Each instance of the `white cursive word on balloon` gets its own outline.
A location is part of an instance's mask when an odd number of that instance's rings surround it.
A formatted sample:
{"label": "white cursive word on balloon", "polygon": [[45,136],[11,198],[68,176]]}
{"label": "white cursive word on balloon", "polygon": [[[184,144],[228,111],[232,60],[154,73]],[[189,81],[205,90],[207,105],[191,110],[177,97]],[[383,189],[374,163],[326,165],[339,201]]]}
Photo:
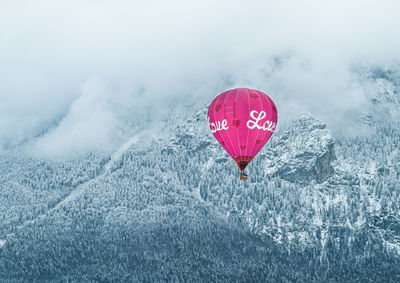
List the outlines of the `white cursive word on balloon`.
{"label": "white cursive word on balloon", "polygon": [[215,123],[210,123],[209,119],[211,118],[207,117],[208,119],[209,125],[212,133],[223,130],[226,130],[230,127],[228,126],[227,125],[227,121],[225,118],[222,122],[218,121],[215,121]]}
{"label": "white cursive word on balloon", "polygon": [[268,131],[273,132],[276,127],[276,123],[273,122],[268,120],[264,122],[264,123],[261,127],[258,123],[263,119],[266,117],[266,113],[264,111],[260,111],[259,115],[258,112],[259,111],[254,110],[250,112],[250,117],[255,120],[248,120],[247,125],[247,126],[249,129],[253,129],[257,127],[259,129],[263,129],[264,131]]}

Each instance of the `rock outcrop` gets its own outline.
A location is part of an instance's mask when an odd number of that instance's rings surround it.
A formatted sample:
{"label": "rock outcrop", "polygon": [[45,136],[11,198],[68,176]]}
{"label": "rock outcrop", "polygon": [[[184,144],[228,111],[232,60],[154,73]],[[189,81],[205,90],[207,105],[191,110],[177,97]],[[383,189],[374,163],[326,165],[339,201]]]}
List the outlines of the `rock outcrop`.
{"label": "rock outcrop", "polygon": [[314,179],[317,183],[321,183],[326,180],[335,172],[332,163],[335,158],[334,143],[331,133],[326,127],[325,123],[316,119],[310,114],[304,114],[300,119],[295,121],[274,138],[274,142],[268,146],[264,155],[266,173],[278,176],[288,181],[293,182],[309,183]]}
{"label": "rock outcrop", "polygon": [[[335,158],[334,143],[331,132],[326,127],[325,123],[316,119],[310,114],[305,114],[298,119],[292,122],[288,127],[274,133],[271,139],[256,157],[263,160],[263,166],[265,166],[265,174],[275,176],[291,182],[309,183],[313,180],[318,183],[322,183],[326,180],[335,172],[332,163]],[[171,153],[175,151],[185,150],[190,154],[202,154],[210,156],[218,163],[225,162],[231,162],[230,158],[214,138],[208,128],[206,120],[206,108],[201,111],[197,112],[194,118],[187,120],[185,124],[177,126],[168,146],[164,147],[162,151]]]}

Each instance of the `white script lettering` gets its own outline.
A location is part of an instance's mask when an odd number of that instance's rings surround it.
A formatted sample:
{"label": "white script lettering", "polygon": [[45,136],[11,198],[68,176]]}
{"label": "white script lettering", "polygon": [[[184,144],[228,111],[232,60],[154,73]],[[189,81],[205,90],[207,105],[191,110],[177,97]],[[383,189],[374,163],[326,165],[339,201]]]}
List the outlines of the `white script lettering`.
{"label": "white script lettering", "polygon": [[223,130],[226,130],[230,127],[228,126],[227,125],[227,121],[225,118],[222,122],[218,121],[215,121],[215,123],[209,121],[210,119],[211,118],[207,117],[208,119],[209,125],[212,133]]}
{"label": "white script lettering", "polygon": [[247,126],[249,129],[253,129],[257,127],[258,129],[262,129],[265,131],[269,131],[273,132],[274,131],[276,127],[276,123],[273,122],[268,120],[264,122],[264,123],[261,127],[258,123],[263,119],[266,117],[266,113],[264,111],[260,111],[259,115],[258,112],[255,110],[254,110],[250,112],[250,117],[255,120],[248,120],[247,125]]}

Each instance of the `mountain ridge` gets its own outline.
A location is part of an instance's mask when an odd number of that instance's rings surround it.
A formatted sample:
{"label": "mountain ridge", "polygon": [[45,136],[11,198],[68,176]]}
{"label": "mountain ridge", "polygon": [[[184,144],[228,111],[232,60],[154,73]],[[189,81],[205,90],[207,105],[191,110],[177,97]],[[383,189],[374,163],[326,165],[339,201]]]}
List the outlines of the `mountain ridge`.
{"label": "mountain ridge", "polygon": [[[194,113],[193,118],[137,134],[112,155],[89,154],[77,160],[60,160],[37,158],[17,154],[0,157],[1,214],[0,231],[0,279],[7,281],[56,280],[111,281],[116,280],[139,281],[345,281],[395,281],[400,279],[400,232],[399,228],[400,194],[398,183],[400,174],[399,123],[388,109],[398,110],[392,100],[382,100],[377,108],[372,96],[369,108],[365,109],[370,118],[358,121],[374,134],[348,137],[330,131],[324,122],[307,113],[278,128],[270,140],[248,167],[249,178],[246,183],[239,180],[236,165],[208,130],[205,107]],[[398,95],[398,84],[387,82],[388,89],[377,88],[376,95]],[[386,78],[373,79],[371,85]],[[161,131],[166,134],[161,138],[156,134]]]}

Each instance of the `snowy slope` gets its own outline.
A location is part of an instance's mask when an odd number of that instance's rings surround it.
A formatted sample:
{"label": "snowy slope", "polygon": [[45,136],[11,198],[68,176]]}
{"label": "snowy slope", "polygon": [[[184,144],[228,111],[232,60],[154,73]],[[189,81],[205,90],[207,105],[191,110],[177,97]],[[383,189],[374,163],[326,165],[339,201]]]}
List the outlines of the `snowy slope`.
{"label": "snowy slope", "polygon": [[[355,123],[367,128],[372,134],[351,137],[332,133],[323,121],[309,114],[301,114],[291,123],[278,129],[264,148],[248,167],[249,179],[246,183],[239,180],[236,165],[217,143],[207,127],[206,108],[199,110],[190,119],[155,128],[136,135],[111,156],[88,155],[78,160],[46,160],[15,154],[0,157],[1,218],[0,227],[0,278],[5,281],[59,280],[86,281],[232,281],[379,281],[400,280],[400,151],[400,123],[398,119],[400,86],[395,70],[365,70],[359,77],[374,90],[368,108],[355,114],[359,118]],[[163,139],[157,137],[162,130]]]}

